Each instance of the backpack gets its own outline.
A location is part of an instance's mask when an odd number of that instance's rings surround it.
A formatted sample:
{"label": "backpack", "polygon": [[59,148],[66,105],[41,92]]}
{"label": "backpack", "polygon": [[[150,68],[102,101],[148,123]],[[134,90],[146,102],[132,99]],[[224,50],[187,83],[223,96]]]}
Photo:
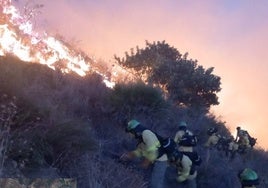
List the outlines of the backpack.
{"label": "backpack", "polygon": [[168,154],[168,155],[174,152],[175,149],[176,151],[176,146],[177,146],[175,142],[172,138],[166,137],[168,138],[165,138],[155,133],[155,134],[157,137],[160,143],[160,148],[159,146],[158,153],[159,151],[158,157],[162,156],[164,154]]}
{"label": "backpack", "polygon": [[201,165],[202,161],[201,157],[198,155],[198,153],[194,151],[195,152],[181,152],[185,155],[188,156],[194,165],[199,166]]}
{"label": "backpack", "polygon": [[256,144],[257,138],[252,137],[249,135],[248,134],[249,142],[250,146],[252,147]]}
{"label": "backpack", "polygon": [[216,148],[219,150],[227,151],[229,146],[230,140],[225,137],[219,137],[219,139],[216,145]]}
{"label": "backpack", "polygon": [[185,131],[185,133],[181,139],[178,144],[180,146],[196,146],[197,144],[197,139],[196,135],[192,134],[191,134],[187,131]]}
{"label": "backpack", "polygon": [[252,147],[256,144],[257,138],[255,138],[251,136],[250,135],[247,131],[244,131],[244,134],[248,136],[250,146]]}

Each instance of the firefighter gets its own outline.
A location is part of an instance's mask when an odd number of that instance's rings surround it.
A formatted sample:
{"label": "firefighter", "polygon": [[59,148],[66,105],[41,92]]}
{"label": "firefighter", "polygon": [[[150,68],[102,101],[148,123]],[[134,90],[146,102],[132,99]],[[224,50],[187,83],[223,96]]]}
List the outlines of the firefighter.
{"label": "firefighter", "polygon": [[220,135],[217,134],[218,129],[216,127],[212,127],[207,130],[207,134],[209,135],[208,140],[206,142],[204,146],[207,147],[216,146],[220,139]]}
{"label": "firefighter", "polygon": [[178,183],[182,184],[186,184],[188,187],[189,188],[195,188],[197,187],[196,182],[197,173],[196,166],[192,160],[190,160],[192,159],[178,150],[176,149],[172,152],[167,154],[169,163],[175,167],[176,167],[177,172],[177,176],[175,178]]}
{"label": "firefighter", "polygon": [[132,160],[135,158],[141,158],[143,159],[142,163],[142,167],[147,168],[151,165],[153,165],[153,168],[151,178],[151,183],[150,187],[153,188],[162,188],[164,185],[164,181],[165,173],[167,165],[167,156],[165,153],[161,155],[159,155],[160,142],[158,139],[156,134],[150,130],[144,127],[141,123],[134,119],[130,121],[129,121],[127,125],[126,131],[132,135],[137,140],[138,144],[135,150],[125,153],[121,156],[121,160]]}
{"label": "firefighter", "polygon": [[227,155],[229,156],[229,153],[232,160],[234,158],[236,153],[238,150],[239,146],[237,142],[235,142],[235,140],[233,136],[230,136],[228,140],[228,151]]}
{"label": "firefighter", "polygon": [[174,139],[175,142],[177,143],[179,151],[186,152],[193,152],[193,147],[196,146],[197,142],[197,138],[196,137],[191,131],[187,129],[187,123],[185,121],[181,121],[179,124],[179,129],[176,133]]}
{"label": "firefighter", "polygon": [[237,134],[235,140],[239,145],[239,152],[241,153],[245,153],[247,149],[251,148],[251,145],[250,144],[248,132],[245,130],[241,129],[241,127],[237,127],[236,130],[237,128]]}

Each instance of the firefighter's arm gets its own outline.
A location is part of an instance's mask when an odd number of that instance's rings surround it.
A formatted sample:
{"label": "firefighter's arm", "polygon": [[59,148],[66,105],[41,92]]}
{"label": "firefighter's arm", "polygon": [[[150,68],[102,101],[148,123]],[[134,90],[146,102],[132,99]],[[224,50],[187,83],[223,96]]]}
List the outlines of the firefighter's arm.
{"label": "firefighter's arm", "polygon": [[174,139],[174,141],[178,144],[182,138],[184,134],[184,132],[182,131],[178,131],[175,136]]}
{"label": "firefighter's arm", "polygon": [[138,146],[135,150],[128,152],[123,153],[120,157],[120,160],[126,161],[128,160],[132,160],[137,157],[141,157],[142,155],[142,149],[139,144]]}
{"label": "firefighter's arm", "polygon": [[137,157],[136,153],[133,151],[124,153],[120,156],[120,160],[125,161],[132,160]]}
{"label": "firefighter's arm", "polygon": [[174,140],[177,144],[179,142],[180,136],[178,132],[177,132],[174,138]]}
{"label": "firefighter's arm", "polygon": [[239,138],[239,132],[237,132],[236,136],[234,141],[237,142]]}

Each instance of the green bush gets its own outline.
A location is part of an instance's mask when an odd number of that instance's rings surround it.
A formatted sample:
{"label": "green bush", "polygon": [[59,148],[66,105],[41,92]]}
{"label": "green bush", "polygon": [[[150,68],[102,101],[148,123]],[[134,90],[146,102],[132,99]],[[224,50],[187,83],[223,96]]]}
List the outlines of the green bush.
{"label": "green bush", "polygon": [[116,103],[113,104],[121,105],[122,103],[126,103],[129,105],[137,106],[141,104],[145,106],[152,107],[158,105],[160,106],[164,101],[161,94],[160,90],[158,90],[149,86],[147,86],[143,83],[142,82],[138,82],[136,83],[132,83],[127,85],[123,84],[118,84],[115,86],[112,98],[112,101]]}
{"label": "green bush", "polygon": [[134,114],[141,113],[146,113],[146,114],[159,112],[168,107],[168,104],[164,99],[162,95],[161,91],[155,88],[148,86],[141,82],[136,82],[138,83],[122,84],[118,84],[116,85],[111,93],[110,99],[110,103],[114,109],[118,112],[124,112],[124,114],[128,114],[129,116],[133,116]]}

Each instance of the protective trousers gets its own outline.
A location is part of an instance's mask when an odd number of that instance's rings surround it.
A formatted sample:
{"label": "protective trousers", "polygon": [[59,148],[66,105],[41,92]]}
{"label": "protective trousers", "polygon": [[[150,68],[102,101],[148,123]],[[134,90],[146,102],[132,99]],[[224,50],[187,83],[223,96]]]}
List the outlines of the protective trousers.
{"label": "protective trousers", "polygon": [[164,182],[166,169],[168,164],[167,165],[167,161],[155,161],[154,164],[151,177],[151,183],[150,188],[164,188]]}

